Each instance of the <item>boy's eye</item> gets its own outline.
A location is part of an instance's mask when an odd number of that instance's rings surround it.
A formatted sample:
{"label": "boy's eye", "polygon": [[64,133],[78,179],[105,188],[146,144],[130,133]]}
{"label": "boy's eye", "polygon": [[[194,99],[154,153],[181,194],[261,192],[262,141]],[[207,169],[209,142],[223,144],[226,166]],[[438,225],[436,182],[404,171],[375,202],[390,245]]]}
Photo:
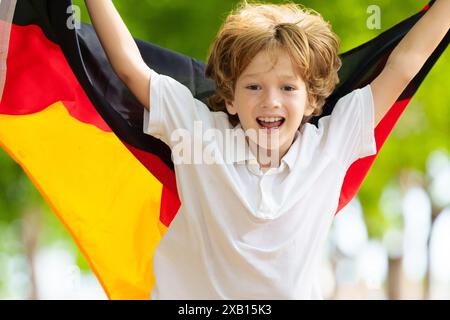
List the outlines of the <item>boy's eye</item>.
{"label": "boy's eye", "polygon": [[283,89],[285,89],[287,91],[291,91],[295,90],[295,88],[291,86],[284,86]]}
{"label": "boy's eye", "polygon": [[260,87],[257,85],[250,85],[245,88],[252,90],[256,90]]}
{"label": "boy's eye", "polygon": [[[286,91],[292,91],[297,90],[293,87],[288,85],[284,86],[281,88]],[[245,88],[252,90],[256,90],[260,89],[260,86],[258,85],[250,85]]]}

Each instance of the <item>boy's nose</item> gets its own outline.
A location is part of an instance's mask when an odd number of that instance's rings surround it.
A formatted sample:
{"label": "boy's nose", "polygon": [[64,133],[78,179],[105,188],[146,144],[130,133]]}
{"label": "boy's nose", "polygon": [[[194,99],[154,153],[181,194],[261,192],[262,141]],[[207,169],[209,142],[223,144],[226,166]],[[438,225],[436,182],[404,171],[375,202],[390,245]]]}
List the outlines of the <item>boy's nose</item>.
{"label": "boy's nose", "polygon": [[281,107],[281,99],[278,93],[274,90],[270,90],[268,91],[267,91],[263,98],[262,107],[266,108]]}

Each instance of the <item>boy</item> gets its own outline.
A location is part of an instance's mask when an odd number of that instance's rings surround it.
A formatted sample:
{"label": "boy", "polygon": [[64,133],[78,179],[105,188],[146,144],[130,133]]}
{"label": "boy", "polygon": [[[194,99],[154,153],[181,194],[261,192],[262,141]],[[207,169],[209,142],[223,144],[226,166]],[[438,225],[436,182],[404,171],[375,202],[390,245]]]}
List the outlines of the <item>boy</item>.
{"label": "boy", "polygon": [[[366,87],[355,90],[339,100],[330,116],[322,117],[317,128],[307,122],[314,115],[320,115],[326,98],[331,94],[338,81],[337,72],[340,66],[338,55],[339,41],[327,23],[316,13],[294,4],[280,5],[244,4],[228,16],[211,47],[206,73],[217,83],[217,93],[209,100],[214,112],[193,97],[187,88],[169,77],[157,74],[144,63],[133,39],[110,0],[86,0],[94,27],[116,73],[144,106],[144,132],[160,139],[171,147],[174,157],[183,154],[183,162],[174,161],[178,192],[183,204],[154,254],[155,287],[150,297],[154,299],[301,299],[320,298],[317,285],[317,271],[323,245],[338,203],[339,192],[347,169],[356,160],[376,153],[374,128],[422,66],[449,29],[450,0],[438,0],[393,51],[380,75]],[[238,137],[237,151],[228,145],[224,148],[225,137],[230,131]],[[205,150],[214,155],[214,161],[205,161]],[[196,142],[202,146],[200,162],[197,158]],[[207,130],[208,134],[199,135],[198,125]],[[180,143],[180,138],[188,138],[189,143]],[[190,141],[195,145],[192,157]]]}

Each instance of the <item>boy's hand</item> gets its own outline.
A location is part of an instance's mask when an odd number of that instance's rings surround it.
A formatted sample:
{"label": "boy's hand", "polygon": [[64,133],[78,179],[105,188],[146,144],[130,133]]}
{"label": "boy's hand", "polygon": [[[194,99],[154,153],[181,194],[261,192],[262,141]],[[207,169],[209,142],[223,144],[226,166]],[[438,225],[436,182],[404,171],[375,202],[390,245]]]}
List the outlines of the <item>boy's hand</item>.
{"label": "boy's hand", "polygon": [[450,26],[450,0],[437,0],[434,4],[401,41],[390,55],[385,67],[378,77],[372,81],[371,86],[375,107],[375,128],[381,120],[410,82],[420,70],[429,57],[445,36],[449,30]]}

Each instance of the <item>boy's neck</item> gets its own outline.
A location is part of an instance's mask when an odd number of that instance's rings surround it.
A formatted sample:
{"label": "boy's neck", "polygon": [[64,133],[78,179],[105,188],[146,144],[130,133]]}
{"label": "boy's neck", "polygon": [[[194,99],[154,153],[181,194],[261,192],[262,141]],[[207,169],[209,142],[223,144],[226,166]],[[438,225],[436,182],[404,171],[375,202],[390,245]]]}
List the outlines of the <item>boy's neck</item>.
{"label": "boy's neck", "polygon": [[256,145],[254,142],[249,142],[247,139],[247,142],[252,153],[256,158],[259,165],[260,165],[261,171],[265,172],[271,168],[278,168],[280,164],[280,160],[284,155],[279,154],[279,152],[275,152],[269,149],[266,149]]}

